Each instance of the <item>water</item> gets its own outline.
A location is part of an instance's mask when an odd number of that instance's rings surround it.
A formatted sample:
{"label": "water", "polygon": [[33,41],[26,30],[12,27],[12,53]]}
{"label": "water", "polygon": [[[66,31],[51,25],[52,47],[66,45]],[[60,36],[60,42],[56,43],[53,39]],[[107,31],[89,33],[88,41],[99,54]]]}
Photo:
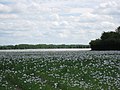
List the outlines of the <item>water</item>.
{"label": "water", "polygon": [[90,48],[84,48],[78,49],[80,48],[69,49],[65,49],[61,48],[63,49],[18,49],[12,50],[14,49],[10,50],[0,50],[0,52],[32,52],[35,51],[33,52],[38,51],[88,51],[92,49]]}

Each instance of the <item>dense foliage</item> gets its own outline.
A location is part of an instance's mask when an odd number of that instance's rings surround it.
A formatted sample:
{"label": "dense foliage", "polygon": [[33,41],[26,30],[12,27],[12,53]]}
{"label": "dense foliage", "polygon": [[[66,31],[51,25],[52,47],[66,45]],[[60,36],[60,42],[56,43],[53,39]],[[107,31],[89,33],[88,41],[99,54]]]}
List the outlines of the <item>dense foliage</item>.
{"label": "dense foliage", "polygon": [[31,52],[21,52],[16,51],[18,52],[0,52],[0,90],[120,90],[120,51],[110,51],[112,52],[106,51],[59,51],[53,51]]}
{"label": "dense foliage", "polygon": [[120,50],[120,32],[119,28],[115,31],[117,32],[104,32],[101,37],[100,39],[92,40],[90,43],[90,47],[91,45],[92,50]]}
{"label": "dense foliage", "polygon": [[10,45],[4,46],[0,46],[0,49],[37,49],[50,48],[88,48],[91,46],[87,45],[67,45],[63,44],[59,45],[48,44],[50,45],[44,44],[33,45],[25,44],[21,44],[17,45]]}

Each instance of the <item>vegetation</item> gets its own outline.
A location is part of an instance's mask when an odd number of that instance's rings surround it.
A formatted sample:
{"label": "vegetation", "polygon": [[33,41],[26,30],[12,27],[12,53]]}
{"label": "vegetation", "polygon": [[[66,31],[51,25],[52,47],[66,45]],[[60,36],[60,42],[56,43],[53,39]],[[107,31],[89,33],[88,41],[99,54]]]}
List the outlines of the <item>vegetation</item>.
{"label": "vegetation", "polygon": [[104,32],[101,37],[100,39],[92,40],[90,43],[90,47],[91,45],[92,50],[120,50],[120,28],[119,26],[116,30],[116,32]]}
{"label": "vegetation", "polygon": [[101,52],[93,51],[73,51],[69,52],[67,51],[55,52],[57,51],[52,52],[48,51],[46,52],[42,51],[44,52],[0,52],[0,90],[120,90],[120,52],[118,51],[110,51],[112,52],[104,51],[99,51]]}
{"label": "vegetation", "polygon": [[17,45],[10,45],[4,46],[0,46],[0,49],[39,49],[52,48],[90,48],[90,46],[88,45],[67,45],[63,44],[59,45],[48,44],[50,45],[44,44],[33,45],[25,44],[21,44]]}

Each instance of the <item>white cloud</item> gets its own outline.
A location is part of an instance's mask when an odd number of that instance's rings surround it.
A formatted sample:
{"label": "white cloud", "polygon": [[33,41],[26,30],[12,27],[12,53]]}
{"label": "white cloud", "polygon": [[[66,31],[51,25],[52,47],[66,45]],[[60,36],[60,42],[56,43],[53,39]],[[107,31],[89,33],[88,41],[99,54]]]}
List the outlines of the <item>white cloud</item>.
{"label": "white cloud", "polygon": [[55,13],[56,14],[52,13],[54,14],[50,15],[50,19],[53,21],[59,21],[60,20],[60,16],[59,15]]}
{"label": "white cloud", "polygon": [[112,7],[116,8],[118,5],[115,1],[109,1],[105,3],[101,3],[100,6],[101,8],[105,8]]}
{"label": "white cloud", "polygon": [[0,14],[0,19],[14,19],[19,17],[15,14]]}
{"label": "white cloud", "polygon": [[0,4],[0,12],[11,12],[11,8],[9,6],[2,4]]}
{"label": "white cloud", "polygon": [[60,34],[59,32],[59,36],[62,38],[67,38],[73,34],[71,32],[67,30],[63,30]]}
{"label": "white cloud", "polygon": [[69,13],[78,13],[82,14],[84,13],[88,13],[91,12],[89,13],[93,12],[93,9],[89,8],[70,8]]}
{"label": "white cloud", "polygon": [[[0,44],[8,44],[7,41],[10,43],[39,43],[79,43],[88,44],[91,39],[94,39],[99,37],[103,31],[106,31],[113,30],[118,26],[120,22],[119,18],[120,12],[120,4],[119,6],[120,1],[118,0],[110,1],[112,0],[60,0],[1,0],[0,5],[0,35],[1,33],[0,40],[1,40]],[[22,40],[19,39],[22,38]]]}

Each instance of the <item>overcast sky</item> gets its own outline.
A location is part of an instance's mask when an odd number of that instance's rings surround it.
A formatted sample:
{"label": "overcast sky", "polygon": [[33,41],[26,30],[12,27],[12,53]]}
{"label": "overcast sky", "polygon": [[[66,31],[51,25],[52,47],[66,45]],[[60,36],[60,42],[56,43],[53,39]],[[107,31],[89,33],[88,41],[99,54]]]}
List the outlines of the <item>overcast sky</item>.
{"label": "overcast sky", "polygon": [[90,40],[94,39],[99,38],[102,32],[105,31],[114,31],[120,24],[120,0],[0,0],[0,45],[27,43],[30,44],[36,44],[40,43],[51,44],[89,44]]}

